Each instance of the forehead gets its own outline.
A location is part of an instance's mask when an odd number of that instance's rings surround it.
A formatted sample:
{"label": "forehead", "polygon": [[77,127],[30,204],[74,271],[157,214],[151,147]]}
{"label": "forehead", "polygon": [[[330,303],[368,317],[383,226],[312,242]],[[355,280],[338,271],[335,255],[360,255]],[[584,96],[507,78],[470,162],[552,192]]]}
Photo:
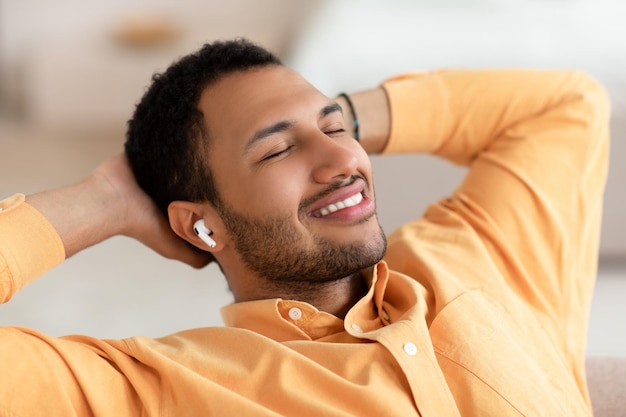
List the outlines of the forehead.
{"label": "forehead", "polygon": [[270,66],[227,75],[205,89],[200,97],[199,108],[204,116],[205,126],[213,146],[225,140],[232,145],[242,143],[257,130],[265,127],[270,124],[286,120],[296,121],[317,116],[322,108],[331,101],[316,89],[301,76],[288,68],[281,66]]}

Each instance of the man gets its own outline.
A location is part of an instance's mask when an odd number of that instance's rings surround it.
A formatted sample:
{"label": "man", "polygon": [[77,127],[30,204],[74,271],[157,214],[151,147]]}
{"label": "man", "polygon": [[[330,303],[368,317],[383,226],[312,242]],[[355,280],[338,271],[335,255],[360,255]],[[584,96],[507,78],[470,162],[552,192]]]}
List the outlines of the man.
{"label": "man", "polygon": [[[0,416],[44,415],[271,415],[574,416],[591,414],[584,373],[585,328],[596,265],[602,191],[606,173],[608,104],[604,91],[591,78],[576,72],[522,71],[448,71],[397,76],[370,90],[330,100],[264,50],[243,41],[210,44],[156,76],[129,124],[126,153],[103,163],[90,177],[68,188],[3,200],[0,216],[0,278],[3,301],[62,259],[118,233],[132,236],[162,254],[200,267],[213,259],[221,266],[237,301],[222,311],[228,327],[190,330],[159,339],[136,338],[107,342],[83,336],[53,338],[28,329],[1,329]],[[383,152],[428,152],[470,167],[467,176],[452,196],[429,207],[422,217],[384,238],[376,218],[371,168],[366,153]],[[413,179],[398,179],[398,186],[409,191]]]}

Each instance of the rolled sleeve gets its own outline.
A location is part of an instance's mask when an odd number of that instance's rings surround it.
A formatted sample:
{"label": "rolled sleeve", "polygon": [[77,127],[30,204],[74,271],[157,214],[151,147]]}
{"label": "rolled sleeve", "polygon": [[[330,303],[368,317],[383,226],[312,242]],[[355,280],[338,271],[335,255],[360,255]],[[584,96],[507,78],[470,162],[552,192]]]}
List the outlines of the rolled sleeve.
{"label": "rolled sleeve", "polygon": [[27,203],[23,194],[17,194],[0,202],[0,302],[5,303],[18,291],[30,282],[62,262],[65,258],[65,251],[61,240],[54,228],[41,213]]}

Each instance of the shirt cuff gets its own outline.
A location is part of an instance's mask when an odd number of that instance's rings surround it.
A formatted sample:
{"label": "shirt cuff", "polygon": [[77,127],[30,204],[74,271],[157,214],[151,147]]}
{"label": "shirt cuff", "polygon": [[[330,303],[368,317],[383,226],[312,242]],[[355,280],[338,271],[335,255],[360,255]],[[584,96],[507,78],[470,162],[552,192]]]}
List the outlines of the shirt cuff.
{"label": "shirt cuff", "polygon": [[391,121],[390,136],[383,153],[433,153],[437,150],[443,139],[447,107],[445,89],[438,73],[422,73],[403,74],[387,79],[382,85],[386,92],[389,101]]}
{"label": "shirt cuff", "polygon": [[30,282],[64,261],[65,257],[65,250],[61,239],[54,228],[42,214],[26,202],[24,194],[16,194],[0,202],[0,302],[4,302],[11,298],[14,294]]}

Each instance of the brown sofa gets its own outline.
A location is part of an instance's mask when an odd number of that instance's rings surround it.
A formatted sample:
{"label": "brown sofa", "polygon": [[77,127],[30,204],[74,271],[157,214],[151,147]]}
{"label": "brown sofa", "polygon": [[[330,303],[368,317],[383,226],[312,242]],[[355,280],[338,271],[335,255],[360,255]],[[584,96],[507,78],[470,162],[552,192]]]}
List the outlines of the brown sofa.
{"label": "brown sofa", "polygon": [[590,395],[595,417],[626,417],[626,357],[588,357],[586,365],[588,382]]}

